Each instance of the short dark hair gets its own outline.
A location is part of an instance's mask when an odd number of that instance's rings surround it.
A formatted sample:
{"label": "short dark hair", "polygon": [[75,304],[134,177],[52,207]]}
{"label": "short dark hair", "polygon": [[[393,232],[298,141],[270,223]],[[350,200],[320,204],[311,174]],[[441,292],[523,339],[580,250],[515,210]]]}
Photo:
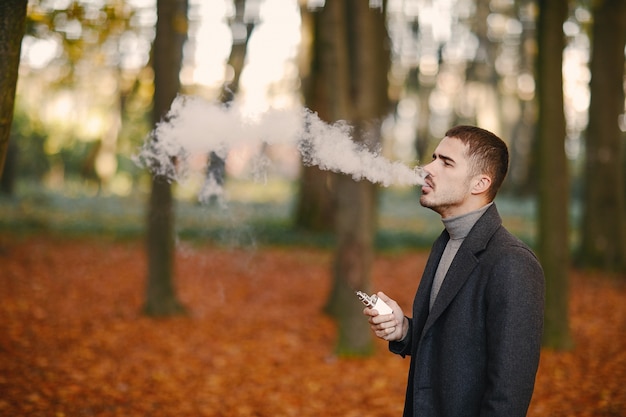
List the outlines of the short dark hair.
{"label": "short dark hair", "polygon": [[445,136],[458,139],[468,146],[468,156],[471,162],[473,175],[482,174],[488,175],[491,179],[492,183],[488,193],[490,200],[494,199],[507,174],[509,162],[509,156],[508,149],[504,141],[494,134],[484,129],[474,126],[460,125],[452,128],[447,131]]}

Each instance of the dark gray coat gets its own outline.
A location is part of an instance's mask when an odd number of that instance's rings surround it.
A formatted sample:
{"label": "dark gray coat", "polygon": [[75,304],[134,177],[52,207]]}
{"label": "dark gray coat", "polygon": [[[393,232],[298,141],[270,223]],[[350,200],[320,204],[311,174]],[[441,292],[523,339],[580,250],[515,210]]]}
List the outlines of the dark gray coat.
{"label": "dark gray coat", "polygon": [[402,342],[390,342],[390,351],[404,356],[411,356],[404,417],[456,417],[489,416],[512,417],[525,416],[532,396],[539,359],[543,322],[545,284],[542,268],[532,251],[503,227],[496,206],[492,205],[476,223],[461,246],[449,269],[432,310],[429,315],[429,296],[436,269],[449,237],[445,230],[434,243],[414,300],[413,313],[407,337]]}

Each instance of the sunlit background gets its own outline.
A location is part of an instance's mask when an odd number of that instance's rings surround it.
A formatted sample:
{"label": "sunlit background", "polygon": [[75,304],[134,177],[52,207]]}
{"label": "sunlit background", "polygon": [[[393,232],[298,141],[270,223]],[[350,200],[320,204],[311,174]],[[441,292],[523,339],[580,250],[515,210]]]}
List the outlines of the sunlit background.
{"label": "sunlit background", "polygon": [[[64,185],[67,168],[58,157],[70,147],[80,143],[86,155],[93,153],[95,173],[103,190],[120,195],[130,194],[136,181],[130,159],[151,127],[137,115],[149,111],[152,75],[148,63],[156,19],[155,0],[133,0],[112,3],[119,14],[131,16],[128,27],[110,24],[100,10],[105,0],[83,2],[90,25],[61,12],[69,6],[71,0],[50,0],[31,3],[30,14],[34,22],[45,20],[44,16],[55,13],[54,22],[57,32],[42,24],[24,38],[15,119],[42,135],[43,150],[52,162],[44,180],[51,187]],[[419,129],[439,139],[454,119],[472,120],[506,138],[519,133],[519,121],[532,116],[535,85],[533,75],[534,27],[537,11],[533,1],[516,6],[513,0],[491,0],[487,16],[482,16],[473,0],[388,0],[388,29],[393,45],[390,81],[395,110],[384,123],[384,148],[389,158],[410,161],[421,158],[414,145]],[[256,23],[250,39],[236,102],[249,114],[262,113],[271,108],[301,107],[298,61],[301,41],[300,6],[297,0],[248,0],[245,19]],[[231,25],[235,11],[231,0],[190,0],[189,15],[190,23],[181,78],[184,94],[198,95],[210,100],[217,100],[224,85],[233,78],[227,62],[233,40],[240,41],[242,28]],[[563,27],[568,42],[563,57],[565,108],[567,127],[566,155],[574,162],[579,159],[589,103],[589,37],[584,29],[590,20],[590,11],[576,6]],[[276,171],[293,179],[298,173],[297,162],[287,163],[284,158],[298,158],[296,153],[285,152],[278,156],[280,163],[288,168]],[[227,163],[229,176],[247,175],[245,151],[240,151],[235,162]],[[480,71],[492,71],[497,77],[497,85],[480,82]],[[528,140],[518,139],[513,153],[529,153]],[[484,17],[487,24],[485,33],[477,33],[475,20]],[[308,1],[308,7],[319,7],[324,1]],[[478,75],[474,80],[467,79],[468,68]],[[512,170],[512,177],[525,174]]]}

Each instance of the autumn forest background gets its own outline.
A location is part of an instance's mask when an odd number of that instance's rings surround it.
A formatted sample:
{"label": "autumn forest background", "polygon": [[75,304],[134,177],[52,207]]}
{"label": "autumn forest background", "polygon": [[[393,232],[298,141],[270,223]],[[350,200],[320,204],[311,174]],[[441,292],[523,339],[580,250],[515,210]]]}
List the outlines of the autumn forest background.
{"label": "autumn forest background", "polygon": [[[354,142],[354,149],[413,168],[428,157],[449,126],[472,123],[493,131],[507,141],[511,154],[510,173],[496,202],[508,229],[535,248],[544,268],[547,283],[544,346],[529,416],[626,416],[626,250],[625,89],[626,3],[621,0],[343,0],[4,0],[0,10],[0,416],[398,416],[402,411],[408,361],[390,354],[382,342],[374,339],[353,291],[383,291],[410,307],[431,243],[443,228],[438,216],[418,206],[419,186],[355,179],[348,163],[336,169],[310,159],[311,140],[337,141],[321,132],[339,130]],[[287,125],[274,115],[305,108],[322,121],[320,136],[285,145],[267,140]],[[192,131],[196,153],[166,154],[167,161],[137,157],[166,143],[155,128],[177,122]],[[183,97],[203,100],[200,110],[191,121],[169,111]],[[225,146],[207,147],[201,142],[237,132],[241,120],[253,127]],[[198,132],[193,119],[209,123]],[[155,170],[171,163],[173,172]],[[222,118],[208,117],[216,108]]]}

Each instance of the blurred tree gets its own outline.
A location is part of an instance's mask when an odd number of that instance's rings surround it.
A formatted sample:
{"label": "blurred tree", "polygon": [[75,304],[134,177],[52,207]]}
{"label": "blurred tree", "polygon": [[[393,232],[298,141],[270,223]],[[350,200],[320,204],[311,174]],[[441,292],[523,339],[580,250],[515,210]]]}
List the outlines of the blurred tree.
{"label": "blurred tree", "polygon": [[[0,2],[0,178],[3,177],[5,163],[9,149],[9,141],[14,109],[15,96],[18,74],[22,38],[25,31],[25,22],[27,6],[27,0],[8,0]],[[13,190],[11,185],[2,189]]]}
{"label": "blurred tree", "polygon": [[517,196],[534,191],[528,177],[532,162],[530,149],[536,124],[532,100],[534,93],[534,86],[529,80],[533,71],[533,58],[536,53],[535,14],[536,6],[534,0],[503,1],[475,0],[475,12],[467,19],[471,24],[472,33],[477,37],[477,49],[474,57],[467,62],[467,68],[458,106],[456,124],[476,124],[499,133],[507,141],[510,155],[509,174],[500,194],[515,192]]}
{"label": "blurred tree", "polygon": [[533,152],[531,152],[535,137],[537,120],[535,93],[535,81],[533,76],[537,47],[536,20],[536,5],[534,0],[517,0],[516,6],[522,29],[520,36],[517,53],[517,59],[519,63],[519,72],[516,78],[516,91],[520,114],[511,131],[511,138],[512,142],[510,148],[510,164],[508,177],[509,189],[515,195],[535,195],[537,188],[532,173],[536,163]]}
{"label": "blurred tree", "polygon": [[[490,14],[492,14],[494,6],[490,0],[475,0],[476,10],[471,19],[472,29],[477,38],[478,46],[475,58],[467,63],[467,67],[465,77],[465,87],[474,89],[480,92],[477,96],[476,92],[471,97],[480,97],[481,101],[479,105],[488,105],[488,97],[498,102],[497,110],[502,108],[501,98],[497,89],[499,79],[499,75],[495,68],[498,55],[498,45],[490,31],[488,23]],[[477,124],[477,112],[473,112],[472,116],[469,120],[465,120],[458,115],[455,124]]]}
{"label": "blurred tree", "polygon": [[[329,122],[344,120],[353,126],[353,140],[370,149],[380,147],[380,125],[389,108],[387,75],[390,63],[389,41],[386,30],[386,2],[381,2],[381,8],[370,8],[368,0],[348,0],[344,2],[331,1],[314,13],[313,81],[317,87],[308,91],[314,95],[312,110],[318,111],[319,116]],[[355,290],[370,291],[371,267],[373,259],[373,243],[377,219],[376,198],[377,186],[367,181],[355,181],[350,177],[340,174],[329,175],[333,198],[334,224],[337,242],[333,266],[333,286],[326,309],[338,322],[338,336],[337,352],[341,355],[359,355],[371,353],[372,339],[369,325],[362,315],[362,306],[355,297]]]}
{"label": "blurred tree", "polygon": [[[234,0],[235,16],[231,19],[230,23],[232,39],[231,51],[228,58],[227,65],[232,71],[232,78],[224,83],[222,88],[220,100],[223,105],[229,106],[234,99],[239,90],[240,78],[244,68],[249,40],[259,17],[250,14],[246,15],[246,0]],[[211,189],[215,183],[221,187],[224,183],[225,173],[225,160],[215,152],[210,152],[208,159],[206,175],[206,181]]]}
{"label": "blurred tree", "polygon": [[[144,313],[153,316],[167,316],[184,313],[185,308],[178,300],[173,282],[175,250],[174,233],[174,215],[171,185],[167,178],[155,174],[152,178],[152,187],[148,209],[147,228],[147,241],[148,275]],[[181,85],[179,76],[182,63],[184,45],[187,38],[187,16],[188,4],[187,0],[157,0],[157,12],[158,16],[153,47],[154,91],[153,123],[157,124],[166,114],[179,91]],[[159,140],[155,137],[151,140]]]}
{"label": "blurred tree", "polygon": [[[30,0],[22,52],[21,79],[17,111],[26,114],[29,120],[27,128],[22,128],[20,134],[26,134],[31,125],[40,126],[45,135],[44,142],[49,166],[63,173],[61,178],[91,179],[97,184],[110,179],[117,173],[117,161],[129,161],[128,155],[148,129],[147,113],[152,99],[152,69],[146,70],[149,54],[149,46],[154,36],[154,25],[150,19],[155,13],[155,5],[124,2],[120,0],[104,0],[96,2],[85,0],[70,0],[63,2],[48,0]],[[19,176],[34,176],[27,169],[38,162],[23,146],[27,141],[20,141]]]}
{"label": "blurred tree", "polygon": [[568,276],[570,263],[568,238],[569,224],[568,218],[569,190],[568,170],[564,146],[566,134],[562,70],[562,58],[565,45],[563,26],[568,10],[568,0],[540,0],[537,29],[538,45],[537,70],[537,85],[539,113],[538,122],[538,169],[536,181],[539,185],[539,243],[538,254],[545,272],[546,284],[546,302],[544,338],[544,346],[560,349],[569,348],[571,344],[568,321],[568,305],[569,293]]}
{"label": "blurred tree", "polygon": [[415,147],[416,155],[423,164],[427,163],[428,159],[427,155],[429,150],[429,146],[431,137],[429,120],[431,113],[429,104],[436,80],[434,76],[428,75],[420,74],[420,69],[416,67],[413,81],[408,85],[415,85],[415,90],[418,91],[419,108],[417,125],[416,130]]}
{"label": "blurred tree", "polygon": [[[45,152],[44,146],[45,140],[45,131],[41,124],[36,122],[25,113],[24,108],[20,111],[19,106],[16,106],[11,132],[11,139],[10,146],[19,143],[19,151],[15,151],[13,163],[15,163],[16,177],[25,178],[34,182],[40,182],[50,168],[49,161]],[[10,163],[8,157],[6,163]]]}
{"label": "blurred tree", "polygon": [[[406,94],[415,96],[418,104],[417,107],[414,148],[418,161],[425,163],[428,159],[429,146],[432,138],[430,126],[431,110],[430,101],[437,82],[437,75],[441,62],[441,55],[438,45],[434,45],[430,36],[428,36],[430,42],[424,42],[420,44],[420,37],[425,37],[426,35],[421,32],[418,18],[415,16],[410,19],[405,24],[409,25],[411,34],[414,39],[415,44],[408,48],[403,48],[414,52],[420,51],[421,59],[415,59],[415,61],[408,69],[405,84]],[[401,57],[396,57],[391,60],[401,61]],[[401,18],[406,19],[405,15]]]}
{"label": "blurred tree", "polygon": [[592,2],[593,23],[590,94],[589,121],[586,137],[586,147],[584,203],[582,222],[582,238],[580,254],[577,258],[580,265],[610,271],[626,272],[626,212],[624,174],[624,134],[620,131],[619,118],[624,112],[624,52],[626,40],[626,2],[622,0],[598,0]]}
{"label": "blurred tree", "polygon": [[7,140],[8,144],[5,153],[5,160],[4,167],[0,173],[0,192],[8,196],[14,195],[16,178],[18,153],[17,145],[15,143],[17,138],[13,135],[9,135],[12,136]]}
{"label": "blurred tree", "polygon": [[[328,28],[323,26],[322,17],[323,10],[309,9],[307,1],[300,1],[302,42],[300,66],[300,74],[302,82],[302,92],[305,106],[317,112],[320,118],[327,121],[338,120],[332,116],[331,104],[333,99],[333,91],[329,88],[330,82],[329,78],[335,76],[330,67],[329,45],[322,35]],[[299,182],[299,187],[295,210],[295,227],[304,230],[318,232],[327,232],[333,230],[334,214],[332,194],[333,182],[336,176],[315,166],[302,166]]]}

